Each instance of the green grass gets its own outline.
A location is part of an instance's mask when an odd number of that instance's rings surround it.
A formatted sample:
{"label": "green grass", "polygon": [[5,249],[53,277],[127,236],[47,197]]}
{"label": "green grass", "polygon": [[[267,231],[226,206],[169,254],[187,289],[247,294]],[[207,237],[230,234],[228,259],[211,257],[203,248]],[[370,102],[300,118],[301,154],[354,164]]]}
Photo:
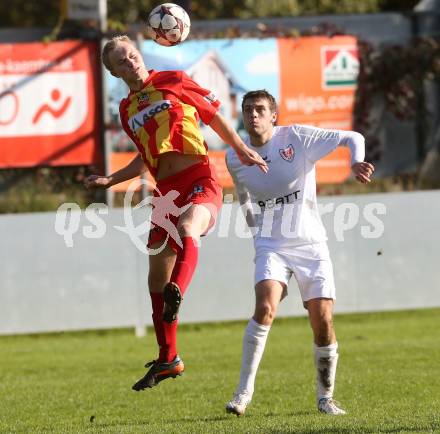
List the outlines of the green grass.
{"label": "green grass", "polygon": [[17,433],[171,433],[256,433],[273,434],[296,433],[401,433],[440,432],[440,343],[439,339],[440,309],[416,311],[337,316],[335,320],[340,350],[336,397],[348,411],[348,415],[337,418],[319,414],[315,409],[314,378],[311,349],[311,333],[306,318],[278,319],[272,329],[257,380],[254,399],[245,417],[239,418],[225,414],[224,406],[234,390],[238,378],[244,322],[207,325],[181,326],[179,334],[180,353],[186,364],[185,375],[175,380],[167,380],[154,389],[138,393],[131,391],[131,385],[144,373],[143,363],[156,355],[154,334],[150,331],[146,339],[135,338],[131,330],[6,337],[0,338],[0,433]]}

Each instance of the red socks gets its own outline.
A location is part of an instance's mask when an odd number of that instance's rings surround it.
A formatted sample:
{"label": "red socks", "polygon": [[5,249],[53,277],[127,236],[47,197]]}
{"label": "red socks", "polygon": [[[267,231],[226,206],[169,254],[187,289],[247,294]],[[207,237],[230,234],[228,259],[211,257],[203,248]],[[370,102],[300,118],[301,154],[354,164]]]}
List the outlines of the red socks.
{"label": "red socks", "polygon": [[157,342],[159,346],[159,361],[170,362],[174,359],[177,353],[176,342],[177,320],[170,324],[162,320],[164,300],[162,293],[156,293],[150,292],[153,312],[152,317],[156,335]]}
{"label": "red socks", "polygon": [[175,266],[174,266],[170,281],[178,285],[182,296],[185,292],[190,282],[196,267],[198,259],[198,250],[197,241],[190,237],[183,237],[182,240],[183,248],[178,250]]}
{"label": "red socks", "polygon": [[[159,361],[170,362],[174,359],[177,353],[176,342],[177,326],[178,320],[170,324],[162,320],[164,303],[163,293],[150,292],[153,313],[152,317],[156,335],[157,342],[159,346]],[[194,273],[198,259],[198,247],[195,240],[191,237],[182,237],[183,249],[179,249],[171,277],[170,281],[178,285],[182,296],[186,290]]]}

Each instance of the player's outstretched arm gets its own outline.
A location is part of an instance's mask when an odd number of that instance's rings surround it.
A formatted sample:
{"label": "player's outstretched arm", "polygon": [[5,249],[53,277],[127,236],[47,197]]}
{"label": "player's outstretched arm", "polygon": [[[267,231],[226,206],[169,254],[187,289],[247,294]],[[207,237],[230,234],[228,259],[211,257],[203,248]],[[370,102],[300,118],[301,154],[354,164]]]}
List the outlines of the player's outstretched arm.
{"label": "player's outstretched arm", "polygon": [[146,168],[144,163],[140,154],[138,154],[129,164],[116,172],[112,174],[107,176],[91,175],[85,179],[84,184],[87,189],[102,188],[108,188],[116,184],[129,180],[138,176],[145,172]]}
{"label": "player's outstretched arm", "polygon": [[242,164],[251,166],[252,165],[258,165],[263,172],[267,173],[268,169],[267,163],[263,160],[259,154],[248,147],[245,144],[237,133],[229,124],[221,114],[217,112],[214,116],[209,125],[219,136],[222,140],[233,148],[237,154]]}
{"label": "player's outstretched arm", "polygon": [[371,182],[371,176],[374,171],[374,167],[371,163],[365,162],[357,162],[352,165],[352,171],[355,176],[356,180],[362,183],[366,184],[370,182]]}

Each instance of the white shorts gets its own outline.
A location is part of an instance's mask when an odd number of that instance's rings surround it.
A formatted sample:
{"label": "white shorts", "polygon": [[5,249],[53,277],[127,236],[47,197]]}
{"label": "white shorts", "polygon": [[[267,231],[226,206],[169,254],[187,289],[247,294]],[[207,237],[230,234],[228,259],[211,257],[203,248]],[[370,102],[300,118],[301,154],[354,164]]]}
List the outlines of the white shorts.
{"label": "white shorts", "polygon": [[288,252],[276,252],[266,247],[256,248],[255,265],[255,284],[263,280],[269,279],[279,281],[287,286],[292,274],[294,274],[298,284],[303,302],[316,298],[323,298],[336,299],[333,269],[326,241],[321,243],[309,244],[290,248]]}

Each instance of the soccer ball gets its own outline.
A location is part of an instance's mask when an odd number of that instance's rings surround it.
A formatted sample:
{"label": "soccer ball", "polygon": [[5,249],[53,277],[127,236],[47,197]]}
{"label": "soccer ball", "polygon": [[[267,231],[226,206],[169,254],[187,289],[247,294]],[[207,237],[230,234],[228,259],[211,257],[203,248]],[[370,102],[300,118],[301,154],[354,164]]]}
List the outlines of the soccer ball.
{"label": "soccer ball", "polygon": [[153,9],[149,15],[147,21],[147,34],[157,43],[164,46],[172,46],[178,44],[186,39],[190,30],[190,19],[186,11],[181,7],[172,3],[164,3]]}

